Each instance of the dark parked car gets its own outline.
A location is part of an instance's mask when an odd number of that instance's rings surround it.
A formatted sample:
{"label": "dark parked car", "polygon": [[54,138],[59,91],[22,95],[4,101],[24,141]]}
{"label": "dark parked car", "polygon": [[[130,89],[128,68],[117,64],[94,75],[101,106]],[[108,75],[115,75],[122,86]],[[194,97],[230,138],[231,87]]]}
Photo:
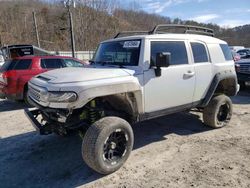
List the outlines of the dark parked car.
{"label": "dark parked car", "polygon": [[242,58],[250,58],[250,50],[248,49],[240,49],[242,50],[238,50],[237,52],[241,57]]}
{"label": "dark parked car", "polygon": [[27,103],[27,97],[28,81],[34,76],[49,70],[54,69],[68,67],[83,67],[85,63],[80,60],[71,57],[55,56],[22,56],[24,57],[19,57],[12,60],[6,61],[0,69],[0,98],[5,98],[17,100],[22,100],[24,99]]}
{"label": "dark parked car", "polygon": [[239,84],[240,84],[242,89],[244,89],[246,86],[246,82],[250,82],[250,59],[242,59],[238,61],[237,61],[235,65],[236,67],[236,71],[238,79]]}

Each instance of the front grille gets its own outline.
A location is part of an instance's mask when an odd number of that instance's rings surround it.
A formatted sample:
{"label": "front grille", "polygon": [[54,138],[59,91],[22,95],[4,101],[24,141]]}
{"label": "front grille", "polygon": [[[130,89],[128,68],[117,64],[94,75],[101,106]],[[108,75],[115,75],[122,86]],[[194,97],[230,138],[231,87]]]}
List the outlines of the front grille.
{"label": "front grille", "polygon": [[40,91],[37,89],[36,89],[33,87],[29,85],[29,96],[36,101],[38,101],[39,103],[41,96],[41,91]]}
{"label": "front grille", "polygon": [[240,64],[239,71],[241,73],[250,74],[250,64]]}

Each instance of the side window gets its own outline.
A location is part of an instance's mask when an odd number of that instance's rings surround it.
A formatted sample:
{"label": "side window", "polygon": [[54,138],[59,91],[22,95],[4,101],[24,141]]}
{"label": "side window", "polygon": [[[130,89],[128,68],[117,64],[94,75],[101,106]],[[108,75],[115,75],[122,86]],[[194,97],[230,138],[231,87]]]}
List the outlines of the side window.
{"label": "side window", "polygon": [[162,52],[167,52],[171,53],[171,65],[175,65],[188,64],[188,60],[186,48],[184,41],[160,41],[158,42],[154,41],[152,42],[151,43],[151,65],[155,65],[156,58],[156,54]]}
{"label": "side window", "polygon": [[62,68],[64,67],[62,62],[61,59],[42,59],[41,62],[41,67],[45,69],[51,69]]}
{"label": "side window", "polygon": [[208,57],[205,46],[203,44],[199,43],[191,42],[191,46],[193,54],[195,64],[196,63],[208,62],[208,60],[209,62]]}
{"label": "side window", "polygon": [[30,68],[32,61],[31,59],[25,59],[23,60],[19,60],[16,64],[14,68],[14,70],[25,70]]}
{"label": "side window", "polygon": [[13,69],[18,61],[19,60],[9,60],[5,61],[5,63],[1,66],[0,70],[6,71],[13,70]]}
{"label": "side window", "polygon": [[227,44],[220,44],[220,46],[224,55],[226,61],[234,60],[233,59],[233,57],[231,52]]}
{"label": "side window", "polygon": [[66,67],[83,67],[83,64],[75,60],[71,59],[63,59]]}

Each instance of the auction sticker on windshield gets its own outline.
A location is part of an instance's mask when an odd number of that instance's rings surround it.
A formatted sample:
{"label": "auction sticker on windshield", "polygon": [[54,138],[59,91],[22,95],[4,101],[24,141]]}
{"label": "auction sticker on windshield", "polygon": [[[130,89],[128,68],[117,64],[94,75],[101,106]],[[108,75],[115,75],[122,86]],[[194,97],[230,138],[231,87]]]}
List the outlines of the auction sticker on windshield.
{"label": "auction sticker on windshield", "polygon": [[140,44],[140,41],[125,41],[123,47],[124,48],[139,48]]}

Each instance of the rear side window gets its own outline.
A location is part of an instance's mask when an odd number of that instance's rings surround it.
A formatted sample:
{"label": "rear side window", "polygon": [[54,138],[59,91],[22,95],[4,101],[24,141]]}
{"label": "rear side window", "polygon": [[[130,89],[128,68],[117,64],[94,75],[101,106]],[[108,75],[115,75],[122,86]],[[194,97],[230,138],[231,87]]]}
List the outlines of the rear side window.
{"label": "rear side window", "polygon": [[64,67],[62,62],[61,59],[42,59],[41,62],[41,67],[45,69],[51,69],[62,68]]}
{"label": "rear side window", "polygon": [[17,60],[7,60],[9,61],[5,61],[5,62],[1,68],[0,70],[2,71],[0,72],[5,71],[13,70],[14,67],[17,62]]}
{"label": "rear side window", "polygon": [[25,70],[30,68],[32,61],[31,59],[25,59],[23,60],[14,60],[6,61],[2,67],[1,66],[1,71],[17,70]]}
{"label": "rear side window", "polygon": [[155,65],[156,61],[156,57],[157,53],[165,52],[169,52],[171,55],[171,65],[175,65],[188,64],[188,61],[186,47],[184,41],[158,41],[160,42],[153,41],[155,42],[151,42],[151,65]]}
{"label": "rear side window", "polygon": [[194,59],[194,62],[197,63],[207,62],[209,61],[208,58],[207,52],[205,46],[203,44],[199,43],[192,42],[191,45],[192,50]]}
{"label": "rear side window", "polygon": [[16,64],[14,68],[14,70],[25,70],[30,68],[32,61],[31,59],[25,59],[23,60],[19,60]]}
{"label": "rear side window", "polygon": [[231,51],[228,46],[227,44],[220,44],[220,46],[222,50],[226,61],[234,60],[233,59],[233,57]]}

